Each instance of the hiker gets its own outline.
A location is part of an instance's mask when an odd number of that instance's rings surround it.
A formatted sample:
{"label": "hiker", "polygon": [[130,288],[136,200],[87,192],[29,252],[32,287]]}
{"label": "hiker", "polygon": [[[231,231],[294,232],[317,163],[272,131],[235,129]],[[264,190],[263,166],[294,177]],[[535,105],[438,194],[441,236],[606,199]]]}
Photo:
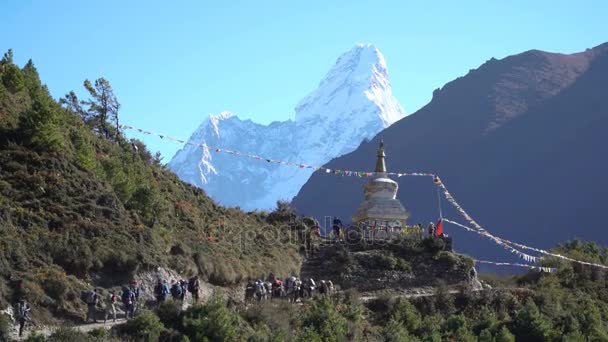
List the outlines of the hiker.
{"label": "hiker", "polygon": [[313,236],[312,229],[307,229],[305,232],[305,249],[308,255],[311,257],[314,255],[313,240]]}
{"label": "hiker", "polygon": [[200,283],[199,280],[198,276],[193,276],[188,282],[188,291],[193,294],[192,295],[193,301],[194,303],[198,302],[199,298]]}
{"label": "hiker", "polygon": [[179,283],[179,281],[172,280],[172,285],[170,289],[171,295],[173,300],[176,301],[180,300],[182,292],[181,287]]}
{"label": "hiker", "polygon": [[272,293],[271,298],[281,298],[283,295],[283,283],[280,278],[276,278],[272,283]]}
{"label": "hiker", "polygon": [[433,222],[430,222],[428,226],[428,232],[430,237],[434,237],[436,232],[435,231],[435,226]]}
{"label": "hiker", "polygon": [[342,223],[340,219],[336,216],[333,220],[333,229],[336,241],[338,241],[340,238],[340,233],[342,225]]}
{"label": "hiker", "polygon": [[158,306],[160,307],[161,304],[165,301],[168,294],[169,294],[169,290],[167,286],[166,282],[168,281],[164,280],[163,281],[159,280],[155,288],[155,294]]}
{"label": "hiker", "polygon": [[302,297],[306,297],[312,299],[313,297],[313,292],[315,288],[316,284],[312,278],[306,278],[304,282],[302,288]]}
{"label": "hiker", "polygon": [[126,319],[133,318],[134,314],[135,299],[135,295],[133,291],[128,287],[124,286],[126,287],[123,287],[122,294],[121,298],[125,309],[125,317]]}
{"label": "hiker", "polygon": [[289,277],[285,279],[285,293],[288,299],[288,301],[292,301],[292,300],[294,296],[294,292],[296,291],[295,286],[296,288],[296,277],[292,275],[292,276]]}
{"label": "hiker", "polygon": [[272,283],[268,281],[266,281],[264,282],[265,292],[265,299],[269,299],[272,295]]}
{"label": "hiker", "polygon": [[111,313],[113,320],[113,322],[116,322],[116,316],[117,318],[116,309],[116,304],[118,300],[117,296],[113,290],[111,290],[109,294],[106,298],[105,309],[104,324],[106,323],[109,316]]}
{"label": "hiker", "polygon": [[134,296],[133,307],[133,313],[135,313],[138,309],[139,304],[139,300],[142,289],[140,285],[135,281],[132,281],[130,289]]}
{"label": "hiker", "polygon": [[179,282],[181,289],[181,293],[180,300],[183,302],[185,299],[187,292],[188,282],[185,280],[183,279],[179,281]]}
{"label": "hiker", "polygon": [[245,299],[246,301],[250,301],[253,300],[255,293],[255,283],[253,280],[249,280],[246,286],[245,291]]}
{"label": "hiker", "polygon": [[18,302],[16,314],[17,314],[17,320],[19,324],[19,337],[22,337],[22,335],[25,329],[25,325],[27,321],[31,321],[30,314],[31,309],[29,305],[25,300],[26,299],[22,299]]}
{"label": "hiker", "polygon": [[302,281],[298,278],[296,278],[294,287],[293,300],[294,303],[300,298],[302,297],[301,293],[302,287]]}
{"label": "hiker", "polygon": [[320,282],[319,293],[321,295],[326,295],[328,292],[327,288],[327,284],[325,280],[321,280]]}
{"label": "hiker", "polygon": [[87,313],[85,321],[85,323],[92,319],[93,323],[97,323],[96,316],[96,307],[98,303],[98,291],[99,290],[95,289],[90,291],[85,294],[85,302],[87,305]]}
{"label": "hiker", "polygon": [[319,239],[321,236],[321,231],[319,221],[315,219],[314,222],[313,228],[312,229],[314,236],[318,237]]}
{"label": "hiker", "polygon": [[255,295],[258,302],[260,302],[264,299],[265,299],[266,294],[266,290],[265,285],[261,280],[257,280],[255,284]]}

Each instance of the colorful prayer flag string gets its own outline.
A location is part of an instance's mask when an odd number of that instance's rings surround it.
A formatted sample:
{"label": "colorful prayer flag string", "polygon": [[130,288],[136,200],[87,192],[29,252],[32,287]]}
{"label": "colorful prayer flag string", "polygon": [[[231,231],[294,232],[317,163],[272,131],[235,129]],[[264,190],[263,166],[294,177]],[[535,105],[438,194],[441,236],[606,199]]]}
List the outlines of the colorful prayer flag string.
{"label": "colorful prayer flag string", "polygon": [[473,260],[477,263],[489,264],[499,266],[508,266],[523,267],[531,269],[549,273],[556,272],[556,268],[537,266],[525,264],[515,263],[502,262],[498,262],[482,260]]}
{"label": "colorful prayer flag string", "polygon": [[[223,153],[246,157],[252,159],[278,164],[293,166],[302,169],[311,169],[315,171],[325,171],[326,173],[340,175],[363,177],[372,177],[377,173],[373,172],[367,172],[331,169],[320,166],[313,166],[305,164],[288,161],[277,160],[254,154],[247,154],[235,150],[225,149],[218,147],[205,145],[205,143],[199,144],[189,142],[162,134],[157,133],[126,125],[121,125],[121,128],[125,130],[134,130],[144,134],[157,136],[163,140],[167,140],[197,147],[207,148],[217,153]],[[411,173],[399,172],[390,172],[384,174],[391,176],[399,177],[408,176],[422,176],[433,177],[434,175],[430,173],[415,172]]]}

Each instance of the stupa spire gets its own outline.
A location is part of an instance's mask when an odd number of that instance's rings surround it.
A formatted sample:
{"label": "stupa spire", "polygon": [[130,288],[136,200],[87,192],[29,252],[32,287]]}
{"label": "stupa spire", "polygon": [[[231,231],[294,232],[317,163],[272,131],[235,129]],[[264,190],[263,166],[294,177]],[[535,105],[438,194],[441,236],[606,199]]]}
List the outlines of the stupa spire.
{"label": "stupa spire", "polygon": [[377,160],[375,170],[375,172],[380,173],[385,173],[387,172],[385,160],[384,144],[382,139],[381,141],[378,149],[377,156]]}

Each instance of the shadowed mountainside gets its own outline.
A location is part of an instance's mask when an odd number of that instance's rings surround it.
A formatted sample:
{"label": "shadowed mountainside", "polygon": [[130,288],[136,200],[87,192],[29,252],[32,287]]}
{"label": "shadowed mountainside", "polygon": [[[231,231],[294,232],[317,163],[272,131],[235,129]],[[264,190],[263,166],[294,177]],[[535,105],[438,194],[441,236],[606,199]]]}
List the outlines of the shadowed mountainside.
{"label": "shadowed mountainside", "polygon": [[[606,98],[608,86],[608,43],[570,56],[533,50],[499,60],[491,59],[478,68],[436,90],[430,103],[415,113],[399,121],[353,152],[331,161],[326,167],[350,170],[373,170],[375,151],[381,138],[385,141],[389,171],[422,171],[437,172],[458,201],[480,223],[500,236],[544,247],[576,237],[607,243],[608,239],[602,228],[602,199],[608,192],[608,182],[602,175],[608,171],[608,161],[603,154],[606,147],[604,132],[608,125],[608,102]],[[315,216],[334,215],[349,218],[363,198],[362,187],[366,180],[315,173],[292,202],[299,212]],[[430,179],[402,177],[398,180],[400,187],[398,197],[412,214],[410,223],[427,222],[438,218],[436,191]],[[478,257],[498,257],[492,243],[448,225],[447,232],[456,236],[455,248]],[[448,217],[464,222],[448,205],[444,200],[444,211]]]}

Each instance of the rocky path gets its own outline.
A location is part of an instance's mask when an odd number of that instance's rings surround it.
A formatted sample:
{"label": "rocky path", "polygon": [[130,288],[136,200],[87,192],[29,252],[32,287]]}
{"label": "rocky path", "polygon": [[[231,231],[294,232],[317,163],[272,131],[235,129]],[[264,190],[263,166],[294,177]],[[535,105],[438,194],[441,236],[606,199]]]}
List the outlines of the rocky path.
{"label": "rocky path", "polygon": [[[55,326],[53,327],[40,326],[42,327],[36,327],[26,326],[26,329],[22,337],[18,337],[18,327],[11,332],[10,337],[13,340],[19,341],[26,340],[29,336],[36,335],[47,337],[49,336],[59,328]],[[124,318],[118,320],[115,322],[109,321],[106,323],[92,323],[76,325],[65,325],[79,331],[85,333],[98,329],[103,329],[110,330],[113,326],[127,322]]]}

